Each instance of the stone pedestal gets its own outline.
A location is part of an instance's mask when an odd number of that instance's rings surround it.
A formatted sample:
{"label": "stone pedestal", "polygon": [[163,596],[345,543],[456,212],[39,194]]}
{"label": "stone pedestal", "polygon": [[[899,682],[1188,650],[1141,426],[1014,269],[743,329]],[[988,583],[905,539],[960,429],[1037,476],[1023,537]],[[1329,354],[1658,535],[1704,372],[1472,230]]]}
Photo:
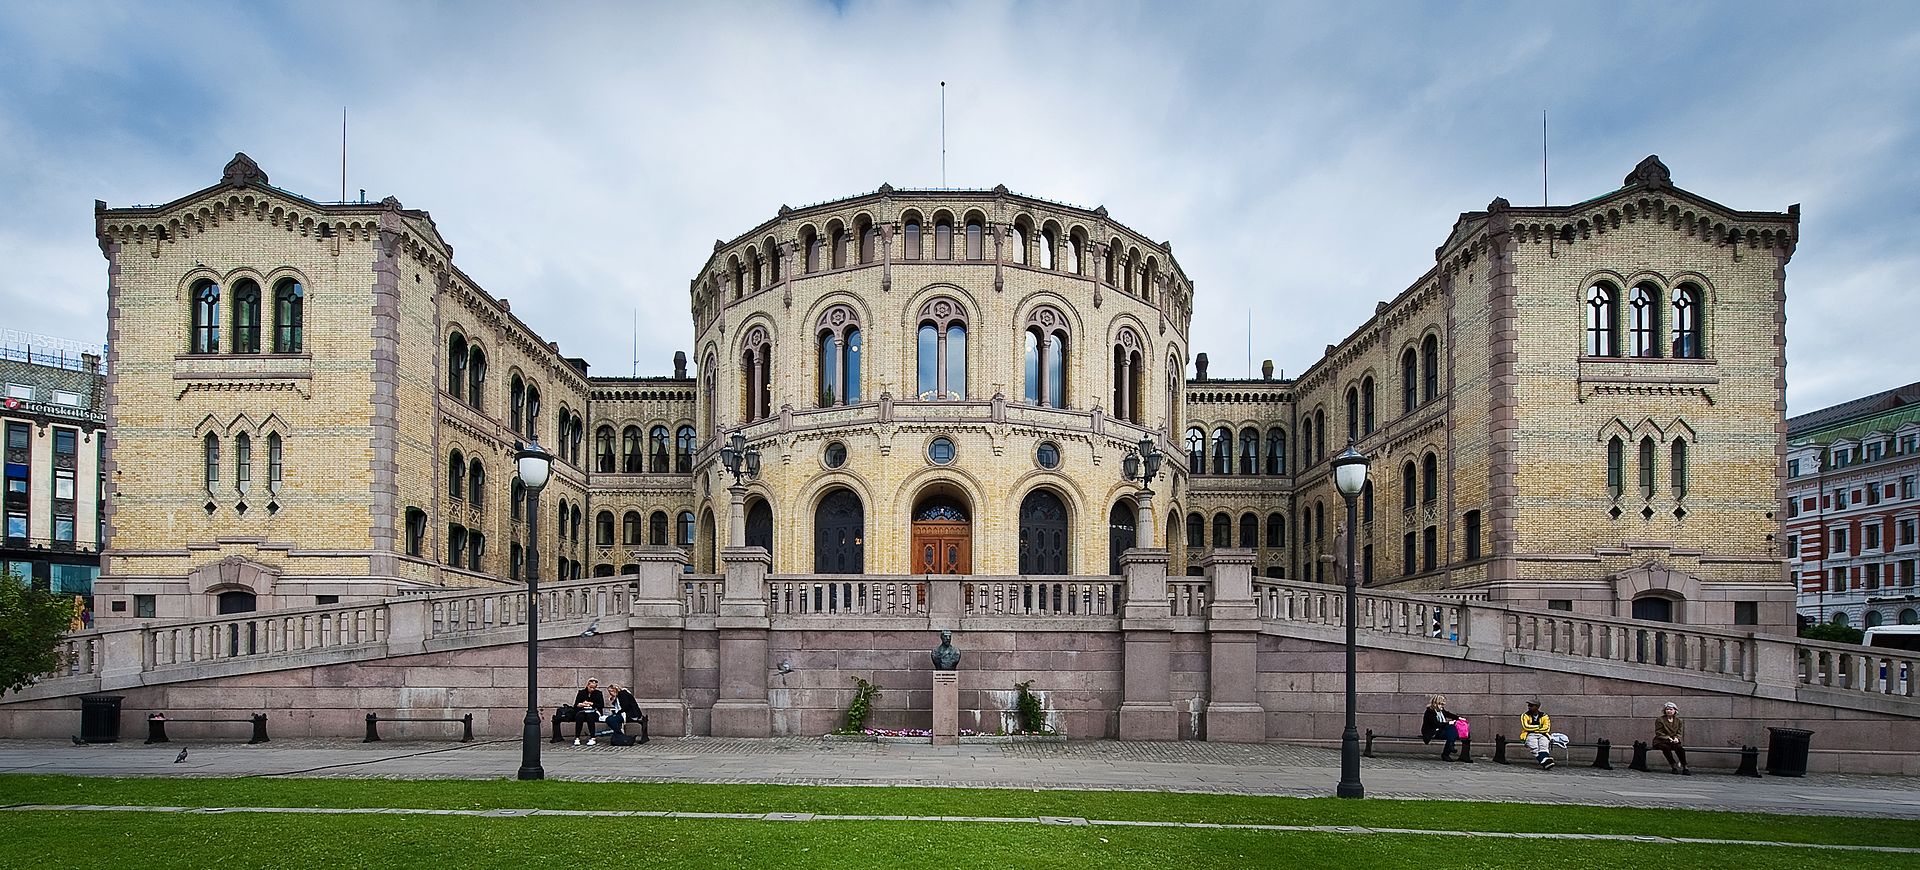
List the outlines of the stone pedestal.
{"label": "stone pedestal", "polygon": [[768,700],[768,620],[764,581],[772,560],[766,549],[758,547],[729,547],[721,552],[726,565],[725,587],[716,621],[719,667],[719,696],[711,710],[710,731],[714,737],[771,737],[771,710]]}
{"label": "stone pedestal", "polygon": [[933,691],[932,741],[935,746],[954,745],[959,743],[957,671],[934,671],[933,676]]}
{"label": "stone pedestal", "polygon": [[1266,735],[1266,712],[1257,702],[1258,609],[1252,597],[1252,579],[1256,553],[1245,549],[1213,549],[1200,562],[1210,583],[1212,597],[1207,610],[1210,670],[1209,676],[1210,698],[1205,713],[1205,740],[1219,742],[1264,742]]}
{"label": "stone pedestal", "polygon": [[1172,622],[1166,592],[1166,568],[1169,556],[1165,550],[1131,549],[1122,555],[1122,569],[1129,595],[1123,612],[1123,701],[1119,711],[1119,737],[1124,740],[1177,740],[1179,715],[1171,701],[1170,668]]}

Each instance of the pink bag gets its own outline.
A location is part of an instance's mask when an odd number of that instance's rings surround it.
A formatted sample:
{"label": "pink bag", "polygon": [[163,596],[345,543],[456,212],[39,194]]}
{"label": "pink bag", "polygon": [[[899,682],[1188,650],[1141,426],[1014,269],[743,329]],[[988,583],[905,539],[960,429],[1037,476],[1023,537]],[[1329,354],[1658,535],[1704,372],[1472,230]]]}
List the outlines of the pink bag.
{"label": "pink bag", "polygon": [[1464,717],[1460,717],[1455,719],[1452,723],[1458,737],[1462,739],[1470,739],[1470,727],[1468,719]]}

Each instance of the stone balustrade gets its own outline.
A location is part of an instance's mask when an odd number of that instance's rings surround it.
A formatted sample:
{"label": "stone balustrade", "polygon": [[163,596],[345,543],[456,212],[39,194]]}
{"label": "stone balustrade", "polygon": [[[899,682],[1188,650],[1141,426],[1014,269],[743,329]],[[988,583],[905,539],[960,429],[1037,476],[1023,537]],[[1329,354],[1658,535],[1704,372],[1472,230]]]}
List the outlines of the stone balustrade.
{"label": "stone balustrade", "polygon": [[1202,617],[1207,615],[1207,608],[1211,600],[1210,595],[1211,585],[1209,581],[1186,578],[1170,578],[1167,583],[1167,592],[1171,617]]}
{"label": "stone balustrade", "polygon": [[[1357,630],[1366,635],[1383,635],[1429,640],[1450,645],[1463,645],[1466,641],[1467,606],[1457,601],[1413,594],[1372,590],[1356,592]],[[1269,624],[1300,624],[1344,628],[1345,588],[1340,586],[1261,578],[1254,581],[1254,597],[1260,619]]]}
{"label": "stone balustrade", "polygon": [[683,602],[687,616],[713,616],[719,612],[719,604],[724,588],[724,574],[683,574]]}
{"label": "stone balustrade", "polygon": [[1742,633],[1681,625],[1586,615],[1562,611],[1528,611],[1515,609],[1504,611],[1502,639],[1506,649],[1575,658],[1594,659],[1749,679],[1753,676],[1753,636]]}
{"label": "stone balustrade", "polygon": [[1019,616],[1118,616],[1124,597],[1124,586],[1117,578],[1099,577],[976,576],[961,579],[963,612],[968,615]]}
{"label": "stone balustrade", "polygon": [[806,576],[772,577],[767,581],[769,614],[774,615],[912,616],[925,615],[928,611],[928,581],[924,578],[878,575],[812,575]]}
{"label": "stone balustrade", "polygon": [[1915,696],[1915,666],[1920,663],[1920,653],[1903,650],[1863,647],[1797,639],[1791,645],[1795,676],[1800,684],[1864,693],[1911,698]]}

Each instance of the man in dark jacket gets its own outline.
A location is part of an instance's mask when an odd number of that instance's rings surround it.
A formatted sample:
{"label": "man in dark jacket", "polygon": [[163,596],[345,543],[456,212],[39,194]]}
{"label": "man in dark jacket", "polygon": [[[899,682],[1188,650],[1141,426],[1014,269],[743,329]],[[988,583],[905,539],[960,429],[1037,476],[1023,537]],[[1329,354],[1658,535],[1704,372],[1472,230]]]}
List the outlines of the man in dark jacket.
{"label": "man in dark jacket", "polygon": [[599,720],[600,713],[606,706],[605,698],[599,688],[597,679],[589,677],[584,687],[577,692],[574,702],[571,706],[559,708],[558,714],[561,721],[572,721],[575,726],[574,746],[581,746],[581,738],[584,730],[588,745],[594,745],[593,733]]}

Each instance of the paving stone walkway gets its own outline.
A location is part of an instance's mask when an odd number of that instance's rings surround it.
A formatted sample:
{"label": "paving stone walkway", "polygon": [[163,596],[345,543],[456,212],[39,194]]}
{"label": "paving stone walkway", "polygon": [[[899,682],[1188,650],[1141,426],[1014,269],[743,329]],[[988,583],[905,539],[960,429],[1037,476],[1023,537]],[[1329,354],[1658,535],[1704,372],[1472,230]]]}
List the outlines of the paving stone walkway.
{"label": "paving stone walkway", "polygon": [[[681,738],[625,748],[542,743],[547,778],[563,780],[1167,791],[1328,797],[1338,779],[1339,753],[1335,749],[1282,744],[1152,743],[1101,741],[959,745],[885,744],[810,738],[766,739]],[[1603,771],[1568,763],[1548,772],[1526,765],[1440,763],[1434,756],[1384,756],[1362,762],[1368,797],[1560,803],[1607,806],[1669,807],[1807,814],[1920,818],[1920,780],[1888,776],[1812,774],[1804,778],[1742,778],[1717,769],[1685,777],[1625,770]],[[149,746],[136,742],[87,746],[41,741],[0,740],[0,772],[112,776],[292,776],[413,779],[512,778],[521,761],[517,740],[468,744],[284,740],[258,745],[185,741]],[[173,763],[183,747],[188,759]]]}

